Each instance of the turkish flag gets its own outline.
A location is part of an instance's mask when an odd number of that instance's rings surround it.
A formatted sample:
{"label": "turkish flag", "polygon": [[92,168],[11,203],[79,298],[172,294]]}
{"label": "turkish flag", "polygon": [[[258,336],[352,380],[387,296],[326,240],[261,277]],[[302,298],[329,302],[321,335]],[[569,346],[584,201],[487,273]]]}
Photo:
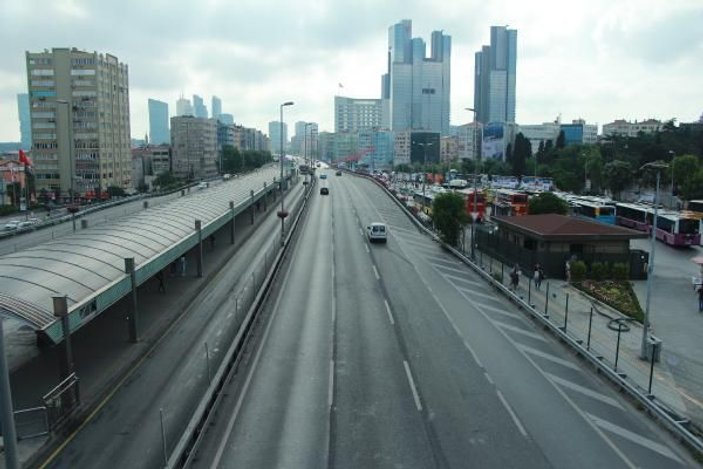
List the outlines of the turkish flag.
{"label": "turkish flag", "polygon": [[31,160],[21,148],[19,151],[19,162],[24,165],[26,166],[30,166],[30,168],[33,164]]}

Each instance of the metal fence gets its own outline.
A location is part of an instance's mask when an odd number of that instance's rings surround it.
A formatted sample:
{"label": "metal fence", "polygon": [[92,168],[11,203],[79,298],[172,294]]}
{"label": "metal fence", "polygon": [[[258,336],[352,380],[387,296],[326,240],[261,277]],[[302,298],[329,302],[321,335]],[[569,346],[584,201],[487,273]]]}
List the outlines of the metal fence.
{"label": "metal fence", "polygon": [[18,440],[34,438],[47,435],[50,430],[47,408],[43,406],[18,410],[14,412],[15,423]]}
{"label": "metal fence", "polygon": [[80,405],[79,380],[75,373],[72,373],[51,390],[42,398],[46,410],[48,423],[50,430],[54,428],[66,418]]}

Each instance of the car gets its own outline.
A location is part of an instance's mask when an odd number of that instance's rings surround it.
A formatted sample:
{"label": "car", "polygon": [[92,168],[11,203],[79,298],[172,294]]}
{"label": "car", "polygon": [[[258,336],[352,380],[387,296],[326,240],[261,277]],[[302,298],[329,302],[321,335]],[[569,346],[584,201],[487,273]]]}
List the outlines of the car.
{"label": "car", "polygon": [[17,225],[17,229],[22,229],[30,227],[34,224],[32,221],[26,220],[28,221],[22,221]]}
{"label": "car", "polygon": [[329,189],[326,187],[321,187],[320,190],[320,195],[329,195]]}
{"label": "car", "polygon": [[327,175],[325,173],[321,173],[323,174],[320,174],[319,178],[323,180],[327,179]]}
{"label": "car", "polygon": [[343,171],[340,170],[336,171],[336,176],[342,176],[342,172]]}
{"label": "car", "polygon": [[197,189],[200,190],[201,190],[205,189],[209,187],[209,184],[210,183],[202,181],[204,182],[200,182],[197,186]]}
{"label": "car", "polygon": [[384,243],[387,242],[387,228],[385,224],[380,222],[374,222],[367,226],[366,232],[369,242],[376,242],[376,241]]}
{"label": "car", "polygon": [[12,231],[17,230],[20,223],[20,221],[18,220],[11,220],[5,224],[3,228],[4,231]]}

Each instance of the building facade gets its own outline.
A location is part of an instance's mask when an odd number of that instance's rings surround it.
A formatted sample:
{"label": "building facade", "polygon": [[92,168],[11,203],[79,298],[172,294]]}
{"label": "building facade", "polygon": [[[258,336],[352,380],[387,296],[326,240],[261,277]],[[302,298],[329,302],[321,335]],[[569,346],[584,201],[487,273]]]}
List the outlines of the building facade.
{"label": "building facade", "polygon": [[17,94],[18,113],[20,128],[20,137],[21,135],[20,144],[22,149],[26,150],[30,150],[32,145],[31,120],[29,101],[29,94],[25,93]]}
{"label": "building facade", "polygon": [[36,53],[26,52],[26,64],[32,127],[32,150],[37,190],[45,189],[67,195],[72,191],[76,194],[105,190],[112,185],[127,188],[132,187],[131,172],[129,93],[128,67],[111,54],[81,51],[75,48],[56,48]]}
{"label": "building facade", "polygon": [[207,119],[208,117],[208,113],[207,108],[204,104],[203,98],[197,95],[192,95],[193,114],[195,117]]}
{"label": "building facade", "polygon": [[517,31],[503,26],[492,26],[490,46],[483,46],[481,51],[475,53],[474,102],[478,121],[484,124],[491,122],[515,122],[516,82]]}
{"label": "building facade", "polygon": [[133,168],[141,172],[133,174],[134,188],[138,188],[141,183],[145,183],[150,189],[154,179],[161,174],[167,172],[171,171],[171,153],[169,145],[148,145],[146,146],[132,149],[133,164]]}
{"label": "building facade", "polygon": [[552,141],[552,144],[555,144],[560,130],[560,124],[552,122],[547,122],[542,124],[524,125],[518,125],[518,132],[522,133],[524,137],[530,141],[532,155],[535,155],[538,151],[540,142]]}
{"label": "building facade", "polygon": [[603,136],[607,137],[616,135],[630,137],[636,137],[641,132],[645,134],[651,134],[662,130],[663,126],[662,122],[654,119],[650,119],[639,122],[638,121],[630,122],[620,119],[603,125]]}
{"label": "building facade", "polygon": [[175,176],[188,180],[196,180],[211,177],[217,175],[217,121],[213,119],[198,118],[191,116],[177,116],[171,118],[171,124],[172,170]]}
{"label": "building facade", "polygon": [[382,105],[380,99],[358,99],[346,97],[335,96],[334,104],[335,108],[335,133],[344,132],[358,132],[365,129],[377,128],[382,127]]}
{"label": "building facade", "polygon": [[273,154],[282,155],[285,150],[286,150],[288,141],[287,132],[287,124],[279,121],[273,121],[268,123],[268,127],[270,140],[270,149]]}
{"label": "building facade", "polygon": [[149,125],[149,142],[156,145],[169,144],[170,142],[168,104],[164,102],[153,99],[148,99]]}
{"label": "building facade", "polygon": [[221,113],[218,118],[219,121],[224,124],[234,124],[234,119],[232,114],[228,113]]}
{"label": "building facade", "polygon": [[426,57],[426,43],[420,38],[412,38],[412,23],[408,19],[389,27],[388,64],[388,71],[382,78],[381,125],[385,126],[387,121],[392,131],[423,130],[449,135],[450,129],[450,107],[451,37],[435,30],[431,37],[430,57]]}
{"label": "building facade", "polygon": [[452,163],[457,162],[459,158],[458,147],[458,140],[459,140],[457,136],[442,136],[440,139],[440,163],[444,164],[448,164]]}
{"label": "building facade", "polygon": [[456,134],[457,156],[459,160],[468,159],[475,160],[480,158],[481,143],[481,139],[483,128],[481,124],[476,121],[456,127]]}
{"label": "building facade", "polygon": [[212,118],[220,120],[219,119],[219,117],[222,113],[222,102],[220,98],[216,96],[212,96],[211,104]]}
{"label": "building facade", "polygon": [[333,164],[346,163],[355,163],[359,161],[360,157],[358,150],[359,148],[359,141],[358,134],[354,133],[339,133],[321,132],[319,135],[319,159]]}
{"label": "building facade", "polygon": [[311,154],[316,155],[319,150],[318,145],[319,141],[318,136],[318,124],[313,122],[299,121],[295,123],[295,134],[291,139],[291,153],[303,156],[310,157]]}
{"label": "building facade", "polygon": [[560,124],[560,132],[564,132],[565,142],[566,145],[597,144],[597,125],[593,124],[588,124],[582,119],[576,119],[578,120],[573,120],[571,124]]}
{"label": "building facade", "polygon": [[193,107],[188,99],[181,96],[176,103],[176,116],[192,116],[194,115],[193,111]]}
{"label": "building facade", "polygon": [[367,165],[372,169],[392,169],[394,158],[394,140],[393,133],[387,130],[379,129],[368,129],[358,132],[358,141],[359,163]]}

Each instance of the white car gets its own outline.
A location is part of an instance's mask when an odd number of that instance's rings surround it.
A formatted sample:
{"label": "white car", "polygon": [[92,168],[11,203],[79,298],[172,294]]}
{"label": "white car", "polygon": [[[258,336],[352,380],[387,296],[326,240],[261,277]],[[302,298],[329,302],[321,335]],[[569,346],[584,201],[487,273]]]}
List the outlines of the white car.
{"label": "white car", "polygon": [[374,222],[367,226],[367,237],[370,242],[376,242],[376,241],[384,243],[387,242],[387,228],[385,224],[378,222]]}
{"label": "white car", "polygon": [[17,229],[20,223],[20,221],[16,220],[11,220],[4,225],[3,230],[6,231],[13,231]]}

